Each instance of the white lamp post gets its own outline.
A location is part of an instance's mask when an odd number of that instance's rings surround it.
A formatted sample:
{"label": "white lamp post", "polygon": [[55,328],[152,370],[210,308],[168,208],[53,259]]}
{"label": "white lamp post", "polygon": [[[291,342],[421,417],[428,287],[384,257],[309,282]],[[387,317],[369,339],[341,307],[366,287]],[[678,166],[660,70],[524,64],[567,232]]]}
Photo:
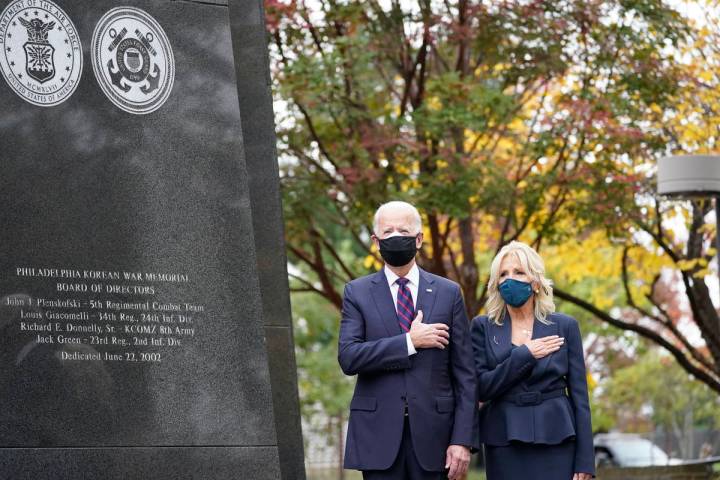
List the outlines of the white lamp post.
{"label": "white lamp post", "polygon": [[658,161],[658,194],[673,197],[714,197],[716,210],[716,257],[718,261],[718,272],[720,276],[720,155],[683,155],[663,157]]}

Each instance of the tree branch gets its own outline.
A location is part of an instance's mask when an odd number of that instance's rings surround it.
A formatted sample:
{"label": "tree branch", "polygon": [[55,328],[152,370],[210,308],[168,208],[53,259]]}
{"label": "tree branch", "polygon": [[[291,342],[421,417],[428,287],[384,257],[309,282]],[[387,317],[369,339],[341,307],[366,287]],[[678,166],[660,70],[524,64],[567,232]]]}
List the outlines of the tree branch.
{"label": "tree branch", "polygon": [[288,273],[289,277],[305,285],[305,288],[301,289],[297,289],[291,288],[290,291],[293,292],[313,292],[318,294],[330,300],[323,291],[315,287],[308,281],[299,276],[292,273]]}
{"label": "tree branch", "polygon": [[647,318],[653,320],[669,330],[691,356],[695,360],[705,368],[711,371],[715,371],[715,367],[704,357],[699,352],[696,348],[692,346],[685,336],[678,329],[668,314],[653,300],[652,295],[660,276],[656,275],[651,288],[651,294],[646,296],[659,310],[664,315],[665,319],[653,314],[646,309],[638,305],[631,292],[629,284],[629,277],[627,265],[630,246],[625,246],[623,250],[621,269],[621,274],[622,282],[625,292],[627,304],[634,309]]}
{"label": "tree branch", "polygon": [[322,243],[325,248],[335,260],[336,260],[347,277],[346,283],[356,277],[353,273],[341,258],[333,246],[325,237],[321,235],[317,232],[315,232],[321,239]]}
{"label": "tree branch", "polygon": [[720,383],[714,371],[711,373],[703,369],[692,363],[690,359],[678,348],[659,334],[649,328],[617,319],[586,301],[572,295],[559,288],[555,287],[554,292],[555,296],[561,299],[569,302],[592,314],[599,319],[611,325],[623,330],[633,331],[663,347],[669,352],[686,371],[694,376],[699,380],[705,383],[716,392],[720,393]]}

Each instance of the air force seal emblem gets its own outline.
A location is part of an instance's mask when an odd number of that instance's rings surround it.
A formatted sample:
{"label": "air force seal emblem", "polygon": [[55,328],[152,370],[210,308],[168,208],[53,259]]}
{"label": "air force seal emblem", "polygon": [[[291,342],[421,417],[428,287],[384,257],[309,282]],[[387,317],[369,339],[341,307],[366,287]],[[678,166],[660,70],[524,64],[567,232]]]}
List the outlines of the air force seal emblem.
{"label": "air force seal emblem", "polygon": [[55,76],[54,54],[55,50],[48,40],[48,31],[54,29],[55,22],[44,23],[42,20],[36,18],[28,21],[19,16],[18,20],[27,29],[28,37],[28,42],[24,44],[24,48],[26,55],[26,71],[29,76],[40,83],[44,83]]}
{"label": "air force seal emblem", "polygon": [[9,4],[0,16],[0,70],[4,78],[16,93],[30,103],[41,106],[56,106],[69,98],[78,86],[82,71],[82,47],[75,27],[67,15],[54,2],[47,0],[17,0]]}
{"label": "air force seal emblem", "polygon": [[121,109],[134,114],[145,114],[153,112],[162,106],[168,98],[173,88],[175,69],[173,53],[166,34],[159,24],[148,14],[140,9],[129,7],[118,7],[107,12],[98,23],[93,34],[91,47],[93,70],[103,91],[110,100]]}

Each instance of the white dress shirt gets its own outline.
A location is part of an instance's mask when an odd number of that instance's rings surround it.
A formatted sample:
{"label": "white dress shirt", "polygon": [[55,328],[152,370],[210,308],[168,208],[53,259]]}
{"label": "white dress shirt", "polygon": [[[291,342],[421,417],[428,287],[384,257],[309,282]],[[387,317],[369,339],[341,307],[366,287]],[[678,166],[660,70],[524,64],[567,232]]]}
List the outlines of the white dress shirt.
{"label": "white dress shirt", "polygon": [[[413,301],[413,305],[417,308],[417,302],[419,287],[419,270],[416,264],[413,265],[407,275],[404,277],[408,279],[407,286],[410,292]],[[385,275],[388,282],[393,299],[393,304],[397,310],[397,297],[399,289],[399,285],[395,282],[400,277],[385,265],[384,270]],[[408,333],[406,333],[406,339],[408,351],[408,356],[418,353],[417,352]]]}

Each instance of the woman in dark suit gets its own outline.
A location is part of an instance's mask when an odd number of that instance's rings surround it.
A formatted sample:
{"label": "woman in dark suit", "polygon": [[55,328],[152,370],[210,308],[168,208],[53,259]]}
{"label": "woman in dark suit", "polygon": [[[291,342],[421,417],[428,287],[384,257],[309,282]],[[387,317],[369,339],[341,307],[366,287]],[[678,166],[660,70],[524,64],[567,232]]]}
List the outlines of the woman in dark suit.
{"label": "woman in dark suit", "polygon": [[543,260],[532,248],[522,242],[512,242],[503,248],[492,262],[486,308],[489,315],[474,318],[471,329],[480,403],[480,441],[485,444],[487,480],[587,480],[594,476],[594,456],[590,412],[582,342],[577,321],[571,317],[554,312],[551,282],[546,278]]}

